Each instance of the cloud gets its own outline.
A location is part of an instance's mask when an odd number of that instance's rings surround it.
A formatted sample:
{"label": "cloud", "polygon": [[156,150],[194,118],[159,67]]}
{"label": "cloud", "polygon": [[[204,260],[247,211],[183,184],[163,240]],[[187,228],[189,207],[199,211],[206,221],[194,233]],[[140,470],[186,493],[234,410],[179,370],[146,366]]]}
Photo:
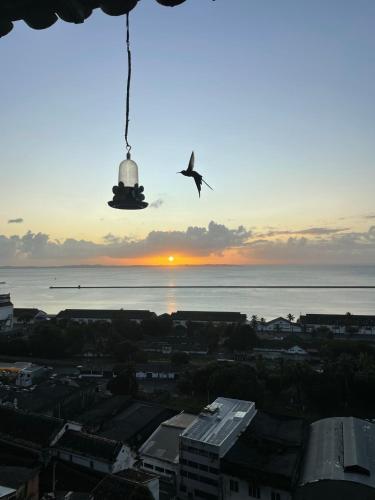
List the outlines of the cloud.
{"label": "cloud", "polygon": [[[191,226],[185,230],[175,231],[152,231],[143,238],[131,238],[127,236],[118,236],[108,233],[98,242],[68,238],[63,241],[53,240],[45,233],[34,233],[30,231],[22,236],[0,236],[0,265],[63,265],[101,262],[101,258],[112,259],[128,259],[175,253],[198,257],[220,256],[229,250],[239,255],[242,262],[255,263],[314,264],[336,264],[340,263],[365,264],[375,264],[375,225],[362,232],[346,231],[342,228],[310,228],[296,231],[272,231],[273,237],[261,235],[248,230],[243,226],[233,228],[211,221],[207,227]],[[283,237],[290,232],[288,239]]]}
{"label": "cloud", "polygon": [[251,232],[246,230],[243,226],[233,229],[211,221],[207,227],[190,226],[184,231],[152,231],[145,238],[133,239],[126,237],[117,237],[109,233],[103,237],[104,243],[97,243],[85,240],[79,240],[68,238],[62,242],[51,240],[47,234],[27,232],[24,236],[0,236],[0,265],[27,265],[40,263],[51,264],[81,263],[90,259],[104,257],[116,259],[139,258],[173,252],[194,256],[208,256],[213,254],[220,255],[226,250],[243,246],[251,236]]}
{"label": "cloud", "polygon": [[19,224],[24,222],[24,219],[22,218],[17,218],[13,219],[9,219],[8,221],[8,224]]}
{"label": "cloud", "polygon": [[154,208],[157,209],[161,207],[164,203],[164,200],[160,198],[156,200],[149,205],[150,208]]}
{"label": "cloud", "polygon": [[258,235],[260,237],[269,237],[287,235],[306,235],[317,236],[334,234],[347,231],[351,228],[335,228],[313,227],[310,228],[303,229],[297,230],[271,230],[265,233]]}
{"label": "cloud", "polygon": [[273,240],[268,240],[264,238],[258,238],[251,241],[240,250],[241,254],[257,261],[261,260],[269,263],[302,264],[375,264],[375,226],[371,226],[366,232],[334,233],[321,238],[290,237],[286,240],[279,239]]}
{"label": "cloud", "polygon": [[367,215],[363,217],[365,218],[363,219],[375,219],[375,215]]}

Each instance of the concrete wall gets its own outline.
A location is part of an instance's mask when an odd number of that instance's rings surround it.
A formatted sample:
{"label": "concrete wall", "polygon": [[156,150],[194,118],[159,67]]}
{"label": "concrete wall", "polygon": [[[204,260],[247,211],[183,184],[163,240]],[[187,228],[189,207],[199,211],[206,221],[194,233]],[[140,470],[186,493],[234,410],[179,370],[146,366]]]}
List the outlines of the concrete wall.
{"label": "concrete wall", "polygon": [[[250,500],[254,498],[257,498],[261,500],[291,500],[293,495],[289,492],[261,484],[256,485],[259,489],[259,496],[249,496],[249,482],[229,475],[222,475],[222,490],[223,500]],[[231,481],[235,482],[238,486],[238,492],[231,489]]]}
{"label": "concrete wall", "polygon": [[322,480],[299,487],[296,491],[295,498],[297,500],[375,500],[375,488],[371,488],[363,484],[346,481]]}

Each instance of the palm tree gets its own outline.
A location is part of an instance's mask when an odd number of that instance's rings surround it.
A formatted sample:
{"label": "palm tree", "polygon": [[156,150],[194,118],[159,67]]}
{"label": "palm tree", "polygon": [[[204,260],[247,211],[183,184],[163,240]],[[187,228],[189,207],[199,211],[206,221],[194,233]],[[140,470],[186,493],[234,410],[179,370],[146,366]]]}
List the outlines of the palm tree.
{"label": "palm tree", "polygon": [[258,320],[258,319],[257,315],[252,315],[251,322],[251,326],[255,329],[257,328]]}
{"label": "palm tree", "polygon": [[287,319],[290,321],[291,325],[291,331],[293,334],[293,322],[295,318],[295,316],[291,313],[290,312],[287,316]]}
{"label": "palm tree", "polygon": [[263,331],[265,327],[266,323],[266,321],[264,317],[261,317],[260,319],[260,323],[262,328],[260,329]]}

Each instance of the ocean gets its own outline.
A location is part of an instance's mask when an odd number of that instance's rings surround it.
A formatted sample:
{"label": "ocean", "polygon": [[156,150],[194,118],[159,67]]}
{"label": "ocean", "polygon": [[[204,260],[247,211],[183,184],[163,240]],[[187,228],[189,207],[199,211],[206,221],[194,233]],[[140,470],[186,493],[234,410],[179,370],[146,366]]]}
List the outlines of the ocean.
{"label": "ocean", "polygon": [[177,289],[50,289],[50,286],[138,286],[230,285],[234,286],[277,285],[300,285],[375,286],[375,266],[238,266],[148,267],[144,266],[126,267],[71,267],[49,268],[0,268],[0,289],[0,293],[10,292],[14,307],[37,307],[52,315],[66,308],[149,309],[159,314],[182,310],[205,310],[236,311],[269,319],[291,313],[297,316],[307,313],[330,313],[375,314],[375,289]]}

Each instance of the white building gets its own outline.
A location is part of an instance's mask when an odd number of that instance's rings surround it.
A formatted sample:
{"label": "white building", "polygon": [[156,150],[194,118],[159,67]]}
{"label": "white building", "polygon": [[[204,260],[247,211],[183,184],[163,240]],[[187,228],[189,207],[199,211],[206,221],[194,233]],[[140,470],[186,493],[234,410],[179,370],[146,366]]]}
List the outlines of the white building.
{"label": "white building", "polygon": [[34,365],[31,363],[27,363],[18,373],[16,380],[16,385],[22,387],[29,387],[33,385],[37,382],[42,379],[47,372],[47,370],[44,366]]}
{"label": "white building", "polygon": [[0,297],[0,332],[5,332],[11,330],[13,327],[13,305],[10,299],[10,294],[1,294]]}
{"label": "white building", "polygon": [[257,322],[257,326],[256,328],[258,332],[279,333],[301,333],[302,330],[299,324],[293,322],[283,317],[279,317],[274,319],[267,322]]}
{"label": "white building", "polygon": [[153,380],[157,379],[170,380],[175,380],[178,376],[179,370],[176,368],[166,363],[162,364],[150,363],[142,365],[137,365],[135,372],[136,378],[140,380]]}
{"label": "white building", "polygon": [[172,321],[175,326],[182,326],[186,327],[190,323],[209,323],[218,326],[222,324],[232,324],[245,323],[247,318],[246,315],[239,312],[229,312],[221,311],[217,312],[213,311],[178,311],[171,314]]}
{"label": "white building", "polygon": [[95,435],[73,430],[67,430],[56,443],[54,449],[54,455],[62,460],[95,470],[95,471],[107,473],[116,473],[132,466],[134,461],[130,448],[120,442]]}
{"label": "white building", "polygon": [[330,331],[334,334],[338,334],[353,333],[361,335],[375,335],[375,316],[371,315],[333,314],[307,314],[301,316],[299,321],[302,328],[307,332],[312,332],[320,328],[324,328]]}
{"label": "white building", "polygon": [[220,461],[236,442],[239,436],[247,427],[256,414],[255,402],[224,398],[219,398],[206,407],[186,430],[181,434],[180,439],[179,497],[183,499],[200,498],[211,500],[222,498],[220,470]]}
{"label": "white building", "polygon": [[178,475],[179,463],[179,438],[183,431],[196,419],[196,415],[194,415],[183,412],[162,423],[139,449],[139,455],[142,461],[142,469],[148,472],[154,472],[163,478],[163,479],[176,485]]}

